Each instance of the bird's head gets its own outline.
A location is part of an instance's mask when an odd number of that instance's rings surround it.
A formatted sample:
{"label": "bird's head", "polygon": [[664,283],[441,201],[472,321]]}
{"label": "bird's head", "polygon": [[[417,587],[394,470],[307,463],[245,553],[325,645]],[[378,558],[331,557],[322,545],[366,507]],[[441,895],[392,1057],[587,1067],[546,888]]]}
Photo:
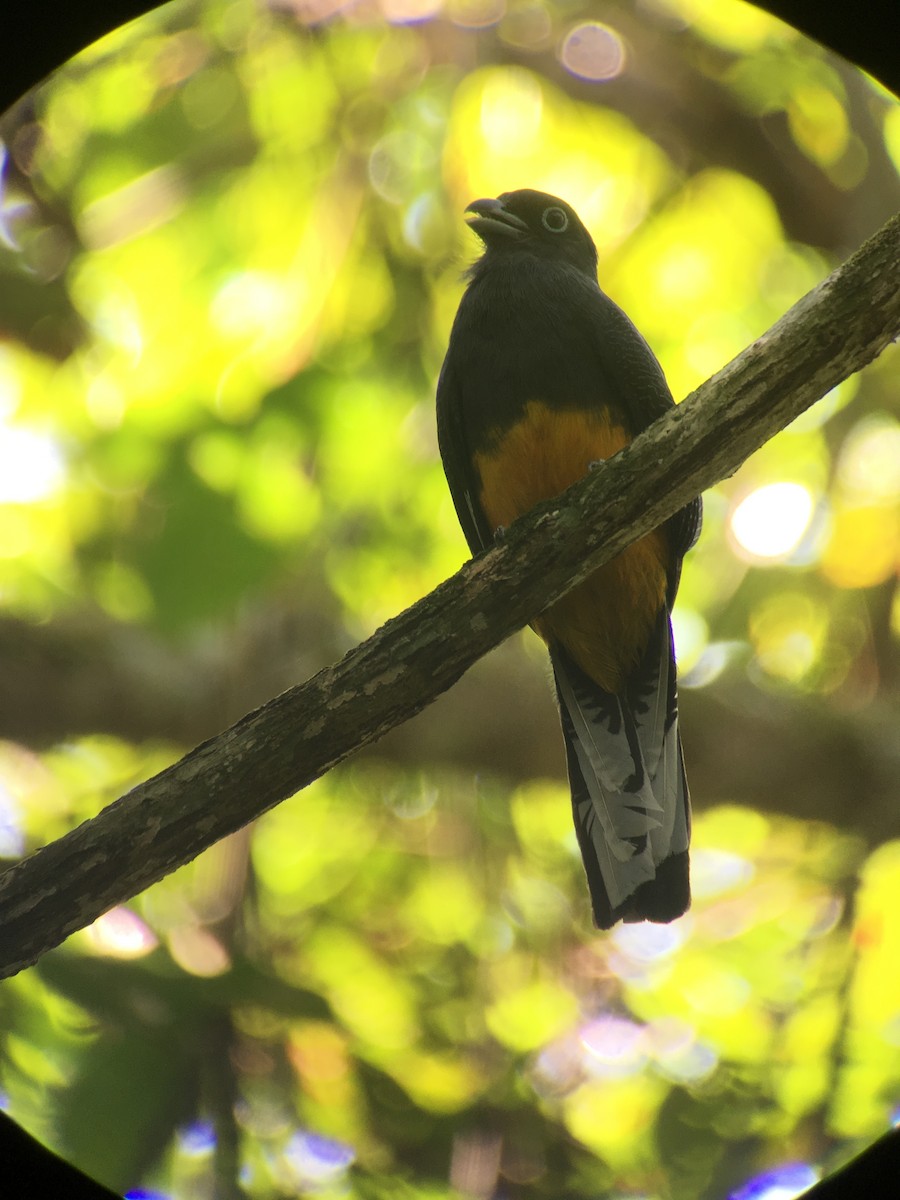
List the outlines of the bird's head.
{"label": "bird's head", "polygon": [[496,255],[525,251],[537,257],[557,261],[566,261],[595,279],[597,267],[597,252],[591,236],[571,206],[554,196],[530,188],[503,193],[497,199],[479,199],[469,204],[466,209],[468,224],[484,242],[487,260]]}

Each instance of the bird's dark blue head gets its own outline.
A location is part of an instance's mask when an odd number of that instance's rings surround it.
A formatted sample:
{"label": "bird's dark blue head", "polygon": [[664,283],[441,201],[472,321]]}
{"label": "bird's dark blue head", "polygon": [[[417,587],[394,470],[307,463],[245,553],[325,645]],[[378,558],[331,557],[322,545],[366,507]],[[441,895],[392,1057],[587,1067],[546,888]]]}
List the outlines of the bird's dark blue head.
{"label": "bird's dark blue head", "polygon": [[523,189],[501,194],[497,199],[478,199],[467,206],[468,223],[485,244],[485,257],[480,261],[489,262],[496,256],[525,252],[543,259],[567,262],[596,280],[597,252],[591,236],[573,209],[564,201],[546,193],[530,189]]}

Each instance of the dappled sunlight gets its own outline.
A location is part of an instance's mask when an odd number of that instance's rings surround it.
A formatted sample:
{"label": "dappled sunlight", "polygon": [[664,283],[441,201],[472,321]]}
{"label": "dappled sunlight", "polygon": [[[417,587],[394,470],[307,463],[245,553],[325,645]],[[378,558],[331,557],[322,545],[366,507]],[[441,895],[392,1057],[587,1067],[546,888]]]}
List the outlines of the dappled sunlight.
{"label": "dappled sunlight", "polygon": [[103,915],[86,928],[83,937],[95,953],[107,955],[114,958],[125,959],[140,958],[149,953],[159,944],[156,936],[147,924],[133,911],[123,906],[118,906]]}
{"label": "dappled sunlight", "polygon": [[31,430],[7,424],[0,424],[0,504],[27,504],[45,500],[61,486],[65,473],[65,465],[59,445],[54,438]]}
{"label": "dappled sunlight", "polygon": [[186,188],[179,172],[167,164],[132,180],[122,186],[89,202],[79,216],[79,228],[86,246],[92,250],[103,250],[122,242],[147,233],[173,219],[183,206],[187,196]]}
{"label": "dappled sunlight", "polygon": [[796,550],[808,529],[813,515],[815,501],[808,489],[799,484],[785,482],[765,485],[742,499],[733,512],[730,520],[731,534],[740,552],[744,553],[751,562],[768,562],[786,559]]}
{"label": "dappled sunlight", "polygon": [[[710,170],[695,176],[635,232],[627,254],[618,259],[604,281],[613,296],[630,313],[641,314],[641,327],[661,359],[675,398],[680,398],[722,366],[781,314],[778,308],[768,302],[760,287],[761,272],[770,255],[778,253],[783,245],[776,212],[767,194],[746,178],[732,172]],[[645,304],[648,291],[657,299],[653,306]]]}
{"label": "dappled sunlight", "polygon": [[588,1073],[602,1077],[615,1078],[635,1074],[645,1066],[649,1052],[648,1039],[644,1028],[632,1021],[614,1016],[601,1016],[585,1025],[580,1032],[579,1038],[586,1055],[585,1065]]}
{"label": "dappled sunlight", "polygon": [[[364,1096],[372,1069],[398,1086],[422,1114],[460,1113],[496,1090],[510,1056],[529,1058],[527,1079],[550,1117],[615,1171],[654,1161],[648,1137],[663,1108],[687,1088],[700,1104],[728,1095],[748,1069],[756,1072],[760,1108],[738,1107],[726,1136],[740,1136],[746,1122],[760,1121],[769,1095],[797,1119],[823,1102],[831,1083],[824,1065],[852,1035],[853,1059],[840,1068],[834,1120],[850,1137],[878,1126],[878,1104],[857,1111],[859,1089],[890,1077],[900,1017],[886,964],[896,957],[890,914],[899,858],[891,845],[875,853],[863,867],[861,897],[852,934],[840,919],[842,892],[854,886],[854,848],[826,825],[808,834],[802,824],[726,806],[699,815],[695,832],[694,905],[690,915],[668,926],[622,925],[607,938],[573,930],[571,910],[550,921],[549,879],[563,901],[581,871],[565,835],[570,800],[562,784],[533,783],[505,800],[500,790],[490,796],[495,819],[484,827],[452,776],[426,796],[413,780],[379,806],[371,802],[391,777],[375,766],[339,771],[260,820],[253,843],[260,944],[269,948],[276,977],[321,995],[332,1015],[291,1025],[259,1008],[247,1012],[238,1059],[253,1078],[269,1078],[283,1035],[311,1129],[326,1114],[338,1161],[371,1154]],[[147,891],[132,910],[109,913],[88,931],[93,956],[138,959],[163,940],[173,966],[187,977],[235,979],[235,967],[210,929],[196,923],[221,875],[203,859]],[[497,933],[510,903],[510,881],[542,878],[526,918]],[[316,1171],[316,1153],[285,1125],[283,1170]],[[32,776],[41,792],[68,771],[66,757],[49,755]],[[479,853],[447,856],[446,824]],[[24,1046],[13,1071],[31,1071]],[[19,783],[20,803],[27,812],[33,795]],[[489,866],[498,854],[509,859],[505,873]],[[539,950],[542,939],[558,967],[551,969]],[[851,971],[849,1002],[844,995],[844,967]],[[799,858],[805,863],[803,878],[791,874]],[[102,745],[85,748],[97,763]]]}
{"label": "dappled sunlight", "polygon": [[[519,67],[485,69],[469,77],[457,90],[446,152],[448,170],[463,205],[474,196],[491,195],[525,185],[566,197],[595,235],[601,260],[637,226],[670,176],[671,168],[656,146],[618,114],[575,102],[533,74]],[[603,145],[603,156],[597,156],[596,146]]]}
{"label": "dappled sunlight", "polygon": [[797,35],[774,16],[751,5],[725,6],[715,0],[656,0],[674,17],[685,23],[702,30],[709,39],[716,44],[747,53],[761,50],[767,43],[782,44]]}
{"label": "dappled sunlight", "polygon": [[875,413],[861,419],[853,428],[843,444],[838,462],[838,483],[844,495],[857,503],[890,503],[900,499],[900,421],[885,413]]}
{"label": "dappled sunlight", "polygon": [[829,581],[842,588],[865,588],[872,587],[894,578],[900,568],[900,508],[897,504],[857,505],[850,503],[839,503],[833,511],[830,536],[823,554],[822,565],[823,574]]}
{"label": "dappled sunlight", "polygon": [[231,958],[228,952],[218,939],[209,931],[203,928],[182,924],[171,931],[168,940],[168,948],[173,961],[189,975],[205,978],[211,978],[225,974],[231,968]]}
{"label": "dappled sunlight", "polygon": [[534,143],[541,130],[544,102],[541,84],[535,76],[525,70],[512,70],[501,72],[493,72],[486,78],[480,100],[480,131],[489,152],[515,158],[533,150]]}
{"label": "dappled sunlight", "polygon": [[565,68],[574,75],[593,82],[607,81],[616,78],[625,69],[626,57],[625,45],[615,29],[599,22],[586,22],[575,26],[569,31],[560,48],[560,60]]}
{"label": "dappled sunlight", "polygon": [[[565,197],[597,241],[600,283],[650,342],[679,401],[748,346],[848,254],[900,194],[900,109],[759,8],[717,0],[665,0],[597,15],[584,7],[485,0],[389,0],[361,7],[330,0],[203,0],[195,10],[169,5],[94,45],[44,85],[0,144],[0,654],[12,733],[0,746],[0,857],[15,859],[62,836],[240,712],[328,664],[457,569],[467,555],[438,459],[433,393],[466,270],[480,250],[462,215],[471,200],[529,186]],[[626,924],[603,936],[591,928],[583,878],[543,649],[527,630],[405,734],[337,769],[91,926],[2,987],[2,1106],[125,1192],[177,1200],[206,1193],[236,1139],[246,1194],[473,1196],[674,1196],[689,1200],[786,1200],[894,1118],[900,1094],[899,853],[891,807],[900,630],[900,453],[896,349],[833,390],[706,494],[704,533],[686,560],[673,620],[694,816],[691,911],[670,925]],[[47,729],[15,723],[28,707],[53,713]]]}
{"label": "dappled sunlight", "polygon": [[333,1139],[307,1132],[294,1134],[282,1153],[280,1164],[285,1184],[292,1187],[320,1189],[327,1185],[332,1186],[344,1175],[353,1162],[355,1155],[352,1148]]}

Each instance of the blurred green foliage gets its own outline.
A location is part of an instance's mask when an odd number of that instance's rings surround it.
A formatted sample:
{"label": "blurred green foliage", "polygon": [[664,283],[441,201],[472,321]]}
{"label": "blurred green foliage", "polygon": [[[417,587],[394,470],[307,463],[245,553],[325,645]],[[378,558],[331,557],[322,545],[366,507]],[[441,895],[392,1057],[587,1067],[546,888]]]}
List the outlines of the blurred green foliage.
{"label": "blurred green foliage", "polygon": [[[5,119],[0,229],[0,599],[24,632],[84,611],[194,653],[285,594],[315,610],[337,648],[351,644],[455,570],[465,552],[437,459],[432,393],[466,264],[477,251],[459,216],[470,198],[528,185],[565,195],[597,236],[601,282],[649,338],[679,399],[760,334],[887,213],[900,197],[898,110],[885,95],[755,8],[702,0],[610,5],[602,18],[579,4],[387,1],[379,7],[208,0],[162,9],[88,49]],[[115,1188],[153,1186],[166,1196],[568,1196],[718,1197],[780,1160],[828,1161],[883,1129],[900,1097],[900,1002],[896,987],[900,842],[872,849],[849,829],[771,815],[790,803],[762,793],[754,810],[708,795],[696,822],[693,912],[671,927],[625,927],[602,939],[590,932],[565,789],[559,780],[509,781],[435,763],[423,769],[370,761],[329,776],[0,988],[0,1084],[13,1115]],[[684,683],[713,690],[721,682],[871,718],[869,741],[885,746],[884,715],[896,701],[900,463],[896,351],[840,387],[708,496],[705,536],[685,567],[676,628]],[[177,746],[98,733],[39,752],[13,741],[0,745],[0,848],[9,858],[57,836],[178,755]]]}

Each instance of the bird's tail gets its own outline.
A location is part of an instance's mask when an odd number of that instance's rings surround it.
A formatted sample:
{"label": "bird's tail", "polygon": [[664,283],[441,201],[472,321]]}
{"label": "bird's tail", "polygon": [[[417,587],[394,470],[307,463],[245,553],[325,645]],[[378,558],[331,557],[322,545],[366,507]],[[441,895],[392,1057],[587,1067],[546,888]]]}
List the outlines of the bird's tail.
{"label": "bird's tail", "polygon": [[620,920],[667,922],[683,914],[690,903],[688,851],[690,831],[690,804],[678,726],[674,651],[668,613],[663,609],[641,663],[622,694],[612,694],[599,687],[557,643],[551,651],[566,748],[575,825],[589,885],[596,924],[605,930]]}

